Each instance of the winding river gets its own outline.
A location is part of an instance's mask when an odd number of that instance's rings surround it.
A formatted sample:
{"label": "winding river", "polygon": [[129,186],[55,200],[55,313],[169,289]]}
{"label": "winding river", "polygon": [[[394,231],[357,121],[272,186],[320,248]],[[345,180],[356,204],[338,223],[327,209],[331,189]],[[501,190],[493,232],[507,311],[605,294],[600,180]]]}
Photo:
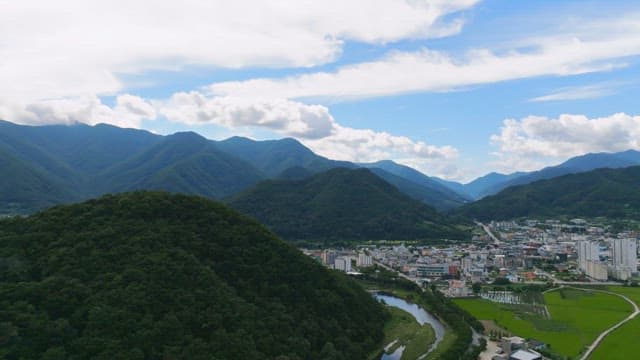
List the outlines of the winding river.
{"label": "winding river", "polygon": [[[398,308],[407,312],[414,316],[414,317],[421,326],[427,323],[434,329],[435,335],[435,341],[431,346],[427,353],[423,354],[420,359],[424,358],[428,354],[437,348],[437,345],[441,342],[444,337],[445,331],[445,325],[434,316],[415,304],[409,303],[403,299],[392,296],[380,294],[374,294],[375,298],[379,300],[383,300],[388,306],[392,306]],[[399,360],[401,357],[404,350],[404,346],[403,345],[390,354],[383,354],[380,360]]]}

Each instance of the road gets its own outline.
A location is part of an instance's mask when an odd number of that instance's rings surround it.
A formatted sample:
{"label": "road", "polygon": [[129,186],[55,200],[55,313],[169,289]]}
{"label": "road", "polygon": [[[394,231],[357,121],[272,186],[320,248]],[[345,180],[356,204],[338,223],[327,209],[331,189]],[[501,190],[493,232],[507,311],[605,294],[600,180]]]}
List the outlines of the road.
{"label": "road", "polygon": [[482,227],[487,234],[494,242],[494,244],[500,244],[502,243],[491,231],[488,226],[482,223],[478,222],[476,222],[477,225]]}
{"label": "road", "polygon": [[391,271],[404,278],[412,282],[416,282],[417,283],[416,279],[414,279],[406,275],[401,272],[394,269],[380,262],[374,260],[374,264],[378,265],[386,269],[387,270]]}

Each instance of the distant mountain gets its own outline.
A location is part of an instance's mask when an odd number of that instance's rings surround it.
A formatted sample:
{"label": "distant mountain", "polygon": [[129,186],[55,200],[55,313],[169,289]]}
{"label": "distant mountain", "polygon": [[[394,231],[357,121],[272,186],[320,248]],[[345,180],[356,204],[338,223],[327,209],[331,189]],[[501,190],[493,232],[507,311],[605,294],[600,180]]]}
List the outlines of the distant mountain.
{"label": "distant mountain", "polygon": [[289,138],[278,140],[257,141],[241,137],[233,137],[216,143],[220,150],[224,151],[249,163],[261,171],[269,178],[273,178],[277,177],[284,171],[293,167],[301,167],[306,169],[313,173],[324,171],[337,167],[344,167],[353,168],[357,166],[348,162],[331,160],[316,154],[296,140]]}
{"label": "distant mountain", "polygon": [[615,153],[592,153],[574,157],[556,166],[547,167],[537,171],[526,173],[516,173],[509,176],[509,178],[504,178],[503,181],[487,186],[480,192],[479,197],[495,194],[506,188],[513,186],[528,184],[538,180],[549,179],[568,174],[585,172],[601,168],[622,168],[636,165],[640,165],[640,152],[632,150]]}
{"label": "distant mountain", "polygon": [[[64,178],[82,178],[93,175],[132,155],[137,153],[161,141],[164,137],[141,130],[125,129],[103,124],[92,126],[81,124],[72,125],[28,126],[22,126],[0,120],[0,141],[5,143],[30,161],[39,164]],[[36,155],[35,152],[41,152],[47,155]]]}
{"label": "distant mountain", "polygon": [[429,178],[444,186],[450,190],[456,193],[460,196],[464,198],[468,201],[475,199],[468,191],[465,187],[465,185],[461,183],[454,181],[442,179],[434,176],[429,176]]}
{"label": "distant mountain", "polygon": [[458,229],[445,217],[432,208],[402,193],[396,188],[366,169],[354,169],[336,168],[298,181],[274,180],[265,181],[253,188],[229,199],[228,203],[236,209],[254,217],[280,235],[291,240],[323,240],[430,239],[442,238],[461,239],[467,235]]}
{"label": "distant mountain", "polygon": [[612,153],[596,153],[583,155],[574,157],[558,165],[550,166],[540,170],[529,172],[518,172],[507,175],[495,173],[491,173],[476,179],[464,186],[468,193],[477,199],[490,195],[496,194],[505,189],[511,186],[528,184],[538,180],[551,179],[562,175],[578,173],[604,168],[618,169],[631,166],[640,165],[640,152],[633,150],[622,151],[624,152]]}
{"label": "distant mountain", "polygon": [[601,216],[619,219],[623,218],[636,219],[640,218],[640,166],[615,169],[599,169],[586,172],[565,175],[545,180],[540,180],[529,184],[510,187],[495,195],[489,196],[455,210],[453,213],[481,220],[499,220],[526,217],[555,217],[564,215],[575,217],[596,217]]}
{"label": "distant mountain", "polygon": [[382,345],[384,324],[388,316],[383,306],[347,276],[328,270],[251,219],[217,203],[202,198],[162,193],[138,192],[106,196],[80,204],[56,207],[29,217],[0,220],[0,302],[2,309],[0,328],[0,358],[8,359],[366,359],[375,348]]}
{"label": "distant mountain", "polygon": [[275,179],[288,180],[300,180],[312,176],[314,173],[306,168],[299,166],[295,166],[285,170],[278,175]]}
{"label": "distant mountain", "polygon": [[510,174],[502,174],[494,172],[493,172],[478,178],[464,185],[464,187],[471,196],[475,199],[481,198],[487,195],[489,190],[497,187],[511,180],[526,174],[527,173],[522,172],[518,172]]}
{"label": "distant mountain", "polygon": [[393,185],[406,194],[429,205],[434,207],[439,210],[446,210],[460,206],[470,201],[472,199],[466,195],[457,192],[442,183],[444,180],[432,178],[410,167],[388,160],[372,163],[364,163],[359,165],[371,169],[380,169],[385,171],[372,171],[376,174]]}
{"label": "distant mountain", "polygon": [[0,215],[4,215],[29,212],[31,209],[47,207],[76,200],[76,194],[68,190],[64,181],[36,165],[24,160],[13,154],[0,143],[0,172],[3,176],[0,182]]}
{"label": "distant mountain", "polygon": [[134,157],[107,170],[100,177],[102,193],[138,190],[161,190],[189,194],[196,194],[212,198],[220,198],[228,196],[255,184],[266,177],[248,163],[244,161],[218,149],[216,144],[193,132],[185,132],[168,136],[154,146]]}
{"label": "distant mountain", "polygon": [[467,202],[467,200],[461,199],[457,194],[453,194],[450,190],[443,191],[440,189],[427,188],[426,186],[420,185],[404,178],[393,174],[382,169],[373,167],[368,169],[373,173],[390,184],[394,186],[403,193],[414,199],[422,202],[440,211],[449,210],[460,206]]}

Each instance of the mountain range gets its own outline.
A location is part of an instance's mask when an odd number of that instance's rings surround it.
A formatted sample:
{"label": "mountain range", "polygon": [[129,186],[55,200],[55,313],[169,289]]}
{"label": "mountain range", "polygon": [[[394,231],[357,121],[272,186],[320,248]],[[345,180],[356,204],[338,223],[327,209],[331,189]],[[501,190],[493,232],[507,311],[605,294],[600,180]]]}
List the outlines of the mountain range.
{"label": "mountain range", "polygon": [[[348,162],[331,160],[316,154],[294,139],[259,141],[237,137],[221,141],[213,141],[191,132],[162,136],[139,130],[123,129],[108,125],[89,126],[80,124],[69,126],[22,126],[0,120],[0,170],[11,177],[0,186],[0,213],[28,213],[54,205],[82,200],[108,193],[145,189],[196,194],[215,199],[221,199],[240,192],[264,180],[282,178],[299,178],[313,175],[336,167],[357,168],[362,166]],[[414,170],[391,162],[383,162],[378,167],[368,164],[378,176],[388,181],[408,195],[440,210],[450,209],[465,203],[468,199]]]}
{"label": "mountain range", "polygon": [[124,129],[108,125],[82,125],[26,126],[0,121],[0,171],[6,175],[0,185],[0,214],[26,214],[55,205],[80,201],[104,194],[146,189],[199,195],[214,199],[226,199],[249,190],[264,181],[304,180],[336,168],[353,169],[364,168],[405,195],[437,210],[446,212],[459,207],[472,208],[471,202],[516,186],[605,167],[622,168],[640,164],[640,152],[630,150],[625,152],[588,154],[570,159],[561,164],[536,171],[507,174],[491,173],[465,184],[449,181],[426,175],[410,167],[387,160],[361,164],[333,160],[317,155],[294,139],[258,141],[240,137],[234,137],[221,141],[212,141],[192,132],[179,133],[163,136],[140,130]]}
{"label": "mountain range", "polygon": [[550,179],[539,180],[528,184],[512,186],[495,195],[489,196],[454,210],[455,214],[482,221],[495,220],[503,220],[526,217],[541,218],[554,218],[562,216],[575,217],[605,217],[613,219],[640,219],[640,165],[616,169],[606,168],[584,172],[564,175]]}
{"label": "mountain range", "polygon": [[496,194],[503,190],[512,186],[529,184],[538,180],[549,179],[564,175],[585,172],[601,168],[622,168],[631,166],[640,165],[640,152],[633,150],[627,150],[627,151],[615,153],[591,153],[571,158],[561,164],[554,166],[546,167],[540,170],[531,172],[519,172],[506,175],[495,173],[490,173],[463,186],[474,198],[479,199],[489,195]]}

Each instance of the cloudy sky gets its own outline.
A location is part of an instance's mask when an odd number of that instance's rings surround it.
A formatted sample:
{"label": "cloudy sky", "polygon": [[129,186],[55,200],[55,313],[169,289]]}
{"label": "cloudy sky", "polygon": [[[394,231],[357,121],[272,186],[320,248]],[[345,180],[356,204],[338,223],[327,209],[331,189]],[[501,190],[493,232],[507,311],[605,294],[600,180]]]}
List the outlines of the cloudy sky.
{"label": "cloudy sky", "polygon": [[23,124],[107,123],[148,130],[163,134],[190,129],[214,140],[239,135],[260,139],[294,137],[318,153],[331,158],[362,162],[390,159],[415,167],[428,174],[464,182],[492,171],[506,172],[537,169],[583,153],[640,149],[640,2],[632,0],[517,1],[509,0],[279,0],[84,1],[0,1],[0,119]]}

